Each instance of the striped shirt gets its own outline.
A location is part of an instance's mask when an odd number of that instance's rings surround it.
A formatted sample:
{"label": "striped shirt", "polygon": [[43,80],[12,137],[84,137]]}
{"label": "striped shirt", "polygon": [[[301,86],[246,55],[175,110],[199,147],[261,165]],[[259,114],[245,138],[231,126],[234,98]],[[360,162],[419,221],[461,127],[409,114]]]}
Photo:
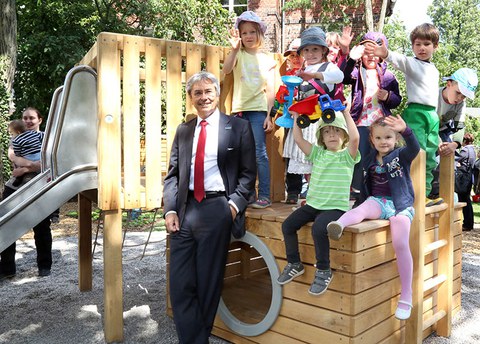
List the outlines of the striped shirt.
{"label": "striped shirt", "polygon": [[33,154],[37,154],[41,152],[42,141],[45,133],[34,131],[28,130],[18,135],[12,139],[12,147],[16,156],[23,157]]}
{"label": "striped shirt", "polygon": [[313,144],[311,153],[307,158],[312,161],[313,167],[306,200],[307,204],[319,210],[327,210],[336,209],[346,211],[349,209],[349,205],[350,187],[353,173],[354,165],[360,161],[360,153],[356,153],[355,161],[346,148],[336,152],[330,151]]}

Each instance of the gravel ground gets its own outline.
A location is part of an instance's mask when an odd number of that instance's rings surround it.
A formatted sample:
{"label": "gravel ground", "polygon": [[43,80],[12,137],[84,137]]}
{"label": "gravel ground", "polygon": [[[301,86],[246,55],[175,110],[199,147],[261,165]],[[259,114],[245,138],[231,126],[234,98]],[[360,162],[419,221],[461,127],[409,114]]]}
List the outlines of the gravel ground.
{"label": "gravel ground", "polygon": [[[104,343],[103,322],[103,260],[101,246],[97,246],[93,267],[93,290],[89,292],[78,292],[78,267],[77,236],[67,235],[75,231],[76,220],[67,218],[63,215],[66,211],[65,206],[62,211],[61,223],[53,226],[54,239],[53,250],[54,263],[51,276],[43,278],[37,277],[35,259],[36,255],[33,242],[28,235],[17,242],[17,276],[11,280],[0,282],[0,343],[18,344],[35,343],[61,344],[70,343],[81,344]],[[153,240],[148,246],[147,253],[152,254],[139,259],[144,246],[124,248],[123,284],[124,288],[124,342],[137,344],[164,343],[177,343],[173,321],[165,313],[165,294],[166,278],[164,233],[155,233]],[[454,318],[452,336],[448,339],[431,335],[423,344],[471,344],[480,342],[480,299],[478,295],[480,283],[480,227],[473,231],[464,235],[462,302],[462,309]],[[145,242],[146,232],[133,232],[128,234],[126,244],[138,244]],[[211,338],[211,344],[229,343],[218,338]],[[66,206],[74,208],[75,204]]]}

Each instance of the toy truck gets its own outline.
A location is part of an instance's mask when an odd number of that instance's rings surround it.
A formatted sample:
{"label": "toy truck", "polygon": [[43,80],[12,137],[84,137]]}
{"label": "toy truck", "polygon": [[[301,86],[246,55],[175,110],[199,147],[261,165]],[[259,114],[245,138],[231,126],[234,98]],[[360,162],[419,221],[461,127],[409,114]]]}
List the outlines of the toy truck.
{"label": "toy truck", "polygon": [[341,111],[345,109],[345,107],[339,99],[333,100],[326,94],[324,95],[314,94],[292,105],[288,110],[298,113],[297,124],[301,129],[308,127],[312,123],[314,123],[321,118],[326,123],[332,123],[335,119],[335,111]]}

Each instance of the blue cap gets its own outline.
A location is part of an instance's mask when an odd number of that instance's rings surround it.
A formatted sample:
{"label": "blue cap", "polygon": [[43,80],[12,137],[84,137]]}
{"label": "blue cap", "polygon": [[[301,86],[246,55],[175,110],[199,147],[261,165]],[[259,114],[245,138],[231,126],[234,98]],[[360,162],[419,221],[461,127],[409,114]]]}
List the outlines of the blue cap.
{"label": "blue cap", "polygon": [[452,75],[448,77],[443,77],[443,81],[452,80],[457,81],[459,88],[460,92],[465,96],[471,99],[474,99],[475,92],[478,84],[478,80],[477,73],[475,70],[468,68],[460,68]]}
{"label": "blue cap", "polygon": [[321,28],[317,27],[310,27],[302,32],[301,35],[300,40],[301,38],[301,43],[297,50],[298,53],[308,45],[312,45],[323,46],[328,48],[328,46],[326,42],[326,37],[325,33]]}

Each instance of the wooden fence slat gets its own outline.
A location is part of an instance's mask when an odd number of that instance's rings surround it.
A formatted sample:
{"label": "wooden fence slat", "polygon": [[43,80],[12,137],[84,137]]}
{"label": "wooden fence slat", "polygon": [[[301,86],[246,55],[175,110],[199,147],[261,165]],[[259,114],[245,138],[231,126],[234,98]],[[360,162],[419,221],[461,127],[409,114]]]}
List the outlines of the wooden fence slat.
{"label": "wooden fence slat", "polygon": [[209,45],[205,47],[206,56],[205,61],[206,59],[206,70],[211,73],[215,75],[218,80],[220,80],[220,61],[221,51],[224,49],[221,47]]}
{"label": "wooden fence slat", "polygon": [[416,212],[411,225],[410,236],[410,249],[412,253],[413,263],[413,276],[412,287],[413,291],[412,300],[413,307],[410,318],[406,322],[406,343],[421,343],[423,330],[423,285],[424,281],[423,274],[425,262],[425,257],[423,253],[425,242],[424,238],[425,218],[425,207],[424,203],[425,197],[425,152],[421,149],[418,155],[412,164],[411,173],[414,189],[415,198],[414,207]]}
{"label": "wooden fence slat", "polygon": [[[197,44],[189,43],[187,44],[186,67],[186,81],[193,75],[201,70],[201,60],[202,46]],[[190,98],[187,94],[186,99],[186,115],[197,113],[191,102]]]}
{"label": "wooden fence slat", "polygon": [[140,204],[140,87],[139,78],[140,46],[144,41],[144,39],[131,36],[125,36],[123,42],[124,49],[123,54],[123,148],[123,167],[124,173],[123,194],[124,200],[123,207],[127,209],[139,208]]}
{"label": "wooden fence slat", "polygon": [[166,41],[167,72],[166,94],[167,100],[166,105],[167,109],[166,113],[168,126],[167,124],[167,146],[171,148],[175,134],[177,126],[181,123],[183,118],[182,113],[182,94],[183,96],[182,88],[182,54],[181,56],[182,45],[180,42],[170,41]]}
{"label": "wooden fence slat", "polygon": [[161,77],[162,47],[165,43],[156,39],[146,39],[146,46],[145,60],[146,66],[145,95],[145,176],[146,207],[150,209],[160,207],[163,190],[163,183],[162,172],[166,170],[168,165],[167,156],[163,157],[159,153],[164,151],[166,143],[162,141],[162,105],[161,103],[162,97],[161,93],[162,85]]}
{"label": "wooden fence slat", "polygon": [[105,210],[120,209],[121,160],[121,135],[120,128],[121,124],[120,111],[120,56],[117,44],[117,36],[110,34],[100,34],[98,40],[99,51],[98,56],[98,115],[99,123],[97,148],[98,164],[98,204],[101,209]]}

